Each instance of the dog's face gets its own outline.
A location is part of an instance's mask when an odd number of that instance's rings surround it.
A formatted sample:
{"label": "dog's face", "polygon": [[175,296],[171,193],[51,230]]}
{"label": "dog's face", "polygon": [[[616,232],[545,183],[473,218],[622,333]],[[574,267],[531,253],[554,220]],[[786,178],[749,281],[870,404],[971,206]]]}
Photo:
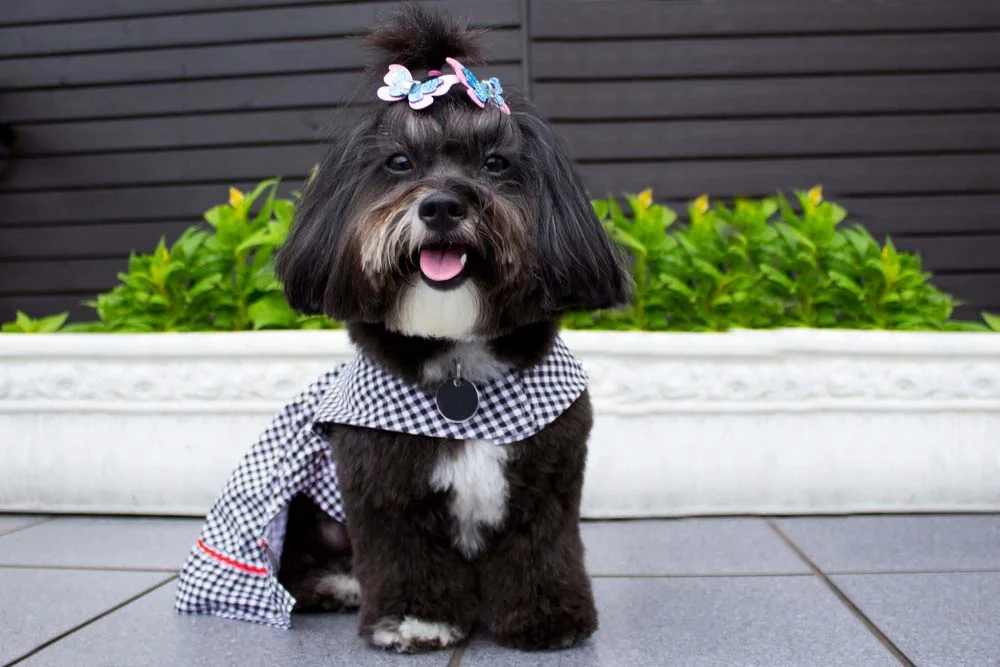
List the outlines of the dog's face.
{"label": "dog's face", "polygon": [[404,103],[386,105],[343,133],[319,169],[302,202],[293,231],[279,258],[278,269],[291,304],[305,312],[320,312],[344,321],[382,322],[390,329],[407,335],[465,340],[492,337],[529,323],[556,317],[568,309],[610,307],[627,297],[628,281],[619,257],[597,219],[561,142],[525,102],[511,101],[515,113],[509,115],[492,106],[481,109],[454,90],[426,109],[416,111]]}

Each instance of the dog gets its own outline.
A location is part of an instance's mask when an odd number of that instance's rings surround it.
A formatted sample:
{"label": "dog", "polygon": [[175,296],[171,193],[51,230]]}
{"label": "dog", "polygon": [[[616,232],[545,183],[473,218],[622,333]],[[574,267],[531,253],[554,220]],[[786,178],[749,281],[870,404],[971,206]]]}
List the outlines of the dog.
{"label": "dog", "polygon": [[[565,145],[528,100],[505,92],[497,79],[478,79],[471,68],[483,65],[477,34],[448,16],[411,4],[371,31],[366,42],[377,51],[369,88],[382,100],[375,109],[336,131],[331,147],[305,191],[276,268],[290,305],[305,313],[322,314],[343,322],[353,343],[376,371],[431,395],[449,384],[482,387],[530,372],[554,354],[561,315],[573,310],[611,308],[627,301],[631,284],[625,263],[596,216]],[[499,644],[526,650],[567,648],[589,637],[599,625],[579,531],[581,492],[592,412],[585,388],[542,428],[525,439],[500,445],[488,439],[448,439],[335,423],[326,428],[346,509],[346,527],[331,519],[303,495],[291,503],[278,579],[296,598],[298,612],[360,607],[359,632],[371,645],[400,653],[444,649],[464,641],[480,622]],[[449,410],[465,412],[464,395]]]}

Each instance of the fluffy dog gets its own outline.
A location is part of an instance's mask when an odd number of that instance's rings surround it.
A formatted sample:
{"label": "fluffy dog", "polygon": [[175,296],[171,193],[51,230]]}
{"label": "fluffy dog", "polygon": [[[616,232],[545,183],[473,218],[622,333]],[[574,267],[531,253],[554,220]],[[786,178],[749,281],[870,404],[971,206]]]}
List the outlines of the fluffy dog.
{"label": "fluffy dog", "polygon": [[[498,84],[479,89],[487,99],[477,99],[461,64],[482,65],[475,34],[443,15],[410,6],[374,30],[367,39],[380,55],[372,70],[371,92],[403,68],[416,79],[447,78],[445,88],[379,107],[341,130],[306,191],[277,267],[291,305],[306,313],[322,313],[342,321],[362,354],[387,373],[432,394],[458,373],[462,380],[481,386],[531,369],[548,356],[556,343],[559,317],[568,310],[612,307],[628,299],[629,280],[621,259],[596,217],[563,143],[528,101],[519,96],[500,97]],[[522,649],[566,648],[593,634],[598,622],[579,533],[579,505],[592,412],[585,389],[561,414],[531,437],[501,446],[488,440],[452,440],[333,423],[327,431],[346,507],[346,533],[301,495],[292,503],[279,579],[299,600],[298,610],[349,608],[358,594],[344,554],[353,553],[353,572],[360,584],[360,633],[374,646],[404,652],[447,648],[464,640],[480,620],[499,643]],[[440,74],[450,63],[456,75]]]}

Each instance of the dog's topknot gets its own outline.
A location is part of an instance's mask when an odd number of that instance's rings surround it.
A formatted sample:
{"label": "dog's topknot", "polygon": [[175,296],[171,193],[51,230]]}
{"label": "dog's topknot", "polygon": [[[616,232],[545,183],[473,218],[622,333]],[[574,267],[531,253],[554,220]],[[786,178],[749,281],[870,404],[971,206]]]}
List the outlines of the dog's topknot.
{"label": "dog's topknot", "polygon": [[380,69],[391,63],[401,64],[411,70],[439,70],[445,68],[445,58],[452,57],[471,65],[482,64],[483,60],[478,39],[479,32],[471,29],[467,25],[440,11],[429,9],[413,3],[408,3],[369,33],[365,39],[366,43],[379,51],[381,59],[375,66]]}

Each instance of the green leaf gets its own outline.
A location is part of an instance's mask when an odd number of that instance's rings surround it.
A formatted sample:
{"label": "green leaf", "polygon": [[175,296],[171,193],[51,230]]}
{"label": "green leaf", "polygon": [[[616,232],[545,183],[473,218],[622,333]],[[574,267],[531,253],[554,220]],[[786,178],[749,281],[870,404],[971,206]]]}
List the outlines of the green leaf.
{"label": "green leaf", "polygon": [[985,311],[982,311],[981,315],[987,326],[993,331],[1000,332],[1000,315],[993,314]]}
{"label": "green leaf", "polygon": [[17,311],[15,315],[15,321],[3,324],[0,328],[0,332],[7,333],[53,333],[58,331],[62,328],[68,317],[68,313],[65,312],[50,316],[37,319],[32,318],[22,311]]}
{"label": "green leaf", "polygon": [[606,219],[608,215],[609,207],[607,202],[603,200],[593,200],[591,203],[597,218],[602,221]]}
{"label": "green leaf", "polygon": [[84,322],[82,323],[72,323],[64,325],[60,331],[60,332],[67,333],[101,333],[108,332],[107,326],[101,322]]}
{"label": "green leaf", "polygon": [[65,323],[69,316],[68,312],[61,313],[40,319],[37,323],[38,327],[37,331],[40,333],[52,333],[58,331]]}
{"label": "green leaf", "polygon": [[251,304],[248,309],[249,318],[255,330],[270,328],[292,328],[297,322],[300,316],[287,303],[282,294],[274,293],[265,296]]}

